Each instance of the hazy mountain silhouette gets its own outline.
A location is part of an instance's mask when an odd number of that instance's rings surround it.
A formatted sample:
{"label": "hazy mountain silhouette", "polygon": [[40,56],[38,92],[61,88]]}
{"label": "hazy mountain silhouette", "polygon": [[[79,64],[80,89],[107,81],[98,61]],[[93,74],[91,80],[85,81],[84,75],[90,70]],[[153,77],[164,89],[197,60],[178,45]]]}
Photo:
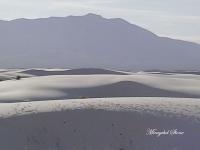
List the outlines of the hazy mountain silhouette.
{"label": "hazy mountain silhouette", "polygon": [[84,16],[54,17],[39,19],[18,19],[10,21],[0,21],[0,68],[15,68],[46,67],[80,68],[86,67],[124,69],[195,69],[200,69],[200,45],[194,43],[160,37],[140,27],[129,23],[122,19],[117,18],[113,19],[106,19],[98,15],[92,14],[88,14]]}

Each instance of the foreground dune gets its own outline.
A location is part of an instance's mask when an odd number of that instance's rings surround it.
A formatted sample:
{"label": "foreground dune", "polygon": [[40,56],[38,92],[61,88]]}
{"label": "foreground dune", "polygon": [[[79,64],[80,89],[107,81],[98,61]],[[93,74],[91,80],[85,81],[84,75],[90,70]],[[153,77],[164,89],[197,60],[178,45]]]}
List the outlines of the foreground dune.
{"label": "foreground dune", "polygon": [[[199,130],[200,132],[200,101],[196,99],[164,98],[111,98],[107,99],[88,99],[47,101],[33,102],[9,103],[0,103],[0,148],[7,150],[68,150],[66,149],[75,150],[131,150],[135,149],[144,150],[153,150],[157,149],[161,150],[199,150],[200,145],[199,141],[200,137]],[[184,135],[162,135],[158,137],[155,135],[146,135],[149,128],[153,129],[157,129],[161,131],[176,129],[180,132],[184,132]]]}

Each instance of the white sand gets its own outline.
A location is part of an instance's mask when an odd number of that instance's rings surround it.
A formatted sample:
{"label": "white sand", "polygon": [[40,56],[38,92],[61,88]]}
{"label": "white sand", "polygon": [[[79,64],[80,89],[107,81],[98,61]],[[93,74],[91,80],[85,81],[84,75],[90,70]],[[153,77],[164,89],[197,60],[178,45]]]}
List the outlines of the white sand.
{"label": "white sand", "polygon": [[[157,149],[168,150],[187,150],[192,148],[192,150],[199,150],[200,145],[199,141],[200,135],[198,131],[200,131],[200,101],[195,99],[149,98],[109,98],[109,99],[65,100],[33,102],[11,103],[4,103],[0,104],[0,145],[1,149],[16,150],[64,150],[68,149],[73,150],[121,150],[119,149],[128,150],[138,149],[141,150],[153,150]],[[154,136],[147,136],[145,131],[149,128],[163,130],[177,129],[186,133],[184,135],[162,136],[158,138]]]}
{"label": "white sand", "polygon": [[[197,75],[181,75],[177,74],[168,76],[166,75],[155,75],[144,73],[136,74],[129,75],[67,75],[47,76],[39,77],[35,77],[24,79],[17,81],[8,81],[0,82],[0,102],[25,101],[40,100],[59,99],[78,98],[83,96],[88,97],[99,97],[98,93],[101,93],[102,97],[135,96],[142,96],[143,92],[147,91],[151,91],[151,93],[144,94],[144,96],[165,96],[169,95],[169,97],[200,97],[200,77]],[[128,90],[123,92],[128,95],[116,95],[117,90],[122,93],[126,85]],[[130,85],[132,89],[128,87]],[[139,91],[140,95],[137,95]],[[170,92],[176,92],[171,94]],[[136,85],[136,83],[139,84],[141,85]]]}
{"label": "white sand", "polygon": [[[23,73],[23,70],[2,70],[0,77],[14,77],[19,74],[29,78],[18,80],[9,80],[0,82],[0,149],[5,150],[191,150],[199,150],[200,146],[199,140],[200,138],[200,99],[190,98],[165,98],[168,97],[200,97],[200,78],[198,75],[186,74],[173,74],[169,75],[157,74],[151,74],[143,72],[126,75],[110,75],[106,74],[96,75],[61,75],[39,76],[34,77]],[[179,131],[184,132],[184,135],[176,135],[172,136],[168,135],[159,137],[153,136],[146,136],[147,128],[156,129],[160,131],[177,129]],[[45,70],[45,73],[52,72],[57,73],[63,70]],[[87,97],[116,97],[114,98],[96,98],[90,99]],[[152,96],[150,97],[130,97],[132,96]],[[80,97],[88,99],[77,99]],[[73,97],[76,99],[69,99]]]}
{"label": "white sand", "polygon": [[151,97],[153,98],[141,97],[131,97],[127,98],[99,98],[67,100],[55,100],[41,101],[31,102],[9,103],[0,103],[0,118],[8,118],[14,116],[19,116],[23,115],[40,113],[47,112],[51,112],[68,110],[81,109],[100,109],[112,111],[137,111],[143,113],[148,112],[146,113],[151,113],[157,115],[161,115],[156,112],[163,112],[167,114],[173,114],[182,116],[193,117],[200,120],[200,100],[196,99],[188,98],[157,98]]}

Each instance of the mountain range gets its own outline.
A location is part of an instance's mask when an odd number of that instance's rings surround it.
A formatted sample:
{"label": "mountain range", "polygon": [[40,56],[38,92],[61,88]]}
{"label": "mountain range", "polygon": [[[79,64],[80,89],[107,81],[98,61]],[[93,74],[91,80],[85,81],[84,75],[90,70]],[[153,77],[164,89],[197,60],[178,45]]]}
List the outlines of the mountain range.
{"label": "mountain range", "polygon": [[196,70],[200,69],[200,45],[195,43],[161,37],[145,29],[130,23],[120,18],[115,18],[107,19],[99,15],[93,14],[89,14],[82,16],[55,17],[35,19],[19,19],[8,21],[0,20],[0,68],[92,68],[108,68],[115,69],[138,70],[149,70],[153,69],[172,70]]}

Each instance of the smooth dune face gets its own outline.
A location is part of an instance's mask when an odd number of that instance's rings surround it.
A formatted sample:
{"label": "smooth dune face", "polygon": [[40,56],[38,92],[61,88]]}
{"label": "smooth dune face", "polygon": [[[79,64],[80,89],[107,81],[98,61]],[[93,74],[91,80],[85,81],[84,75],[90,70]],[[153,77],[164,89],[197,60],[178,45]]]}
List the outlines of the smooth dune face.
{"label": "smooth dune face", "polygon": [[64,99],[68,99],[73,98],[77,99],[82,97],[87,98],[115,97],[181,97],[200,98],[200,78],[198,75],[186,74],[181,74],[163,75],[159,74],[139,73],[133,73],[128,75],[111,75],[106,74],[96,75],[60,75],[33,77],[19,80],[15,80],[5,81],[0,83],[0,101],[3,102],[30,101]]}
{"label": "smooth dune face", "polygon": [[[199,150],[200,145],[199,140],[200,136],[198,132],[200,129],[200,101],[195,99],[159,98],[111,98],[109,99],[87,99],[47,101],[14,103],[2,103],[0,106],[0,145],[2,149],[11,149],[20,150],[24,149],[35,150],[44,150],[52,149],[56,150],[63,149],[74,149],[81,150],[85,149],[106,150],[121,150],[119,149],[130,150],[136,149],[145,150],[152,150],[156,149],[169,150],[187,150],[191,148],[191,144],[193,150]],[[163,136],[159,137],[146,135],[148,128],[161,130],[165,129],[168,130],[177,129],[184,132],[184,135]]]}

